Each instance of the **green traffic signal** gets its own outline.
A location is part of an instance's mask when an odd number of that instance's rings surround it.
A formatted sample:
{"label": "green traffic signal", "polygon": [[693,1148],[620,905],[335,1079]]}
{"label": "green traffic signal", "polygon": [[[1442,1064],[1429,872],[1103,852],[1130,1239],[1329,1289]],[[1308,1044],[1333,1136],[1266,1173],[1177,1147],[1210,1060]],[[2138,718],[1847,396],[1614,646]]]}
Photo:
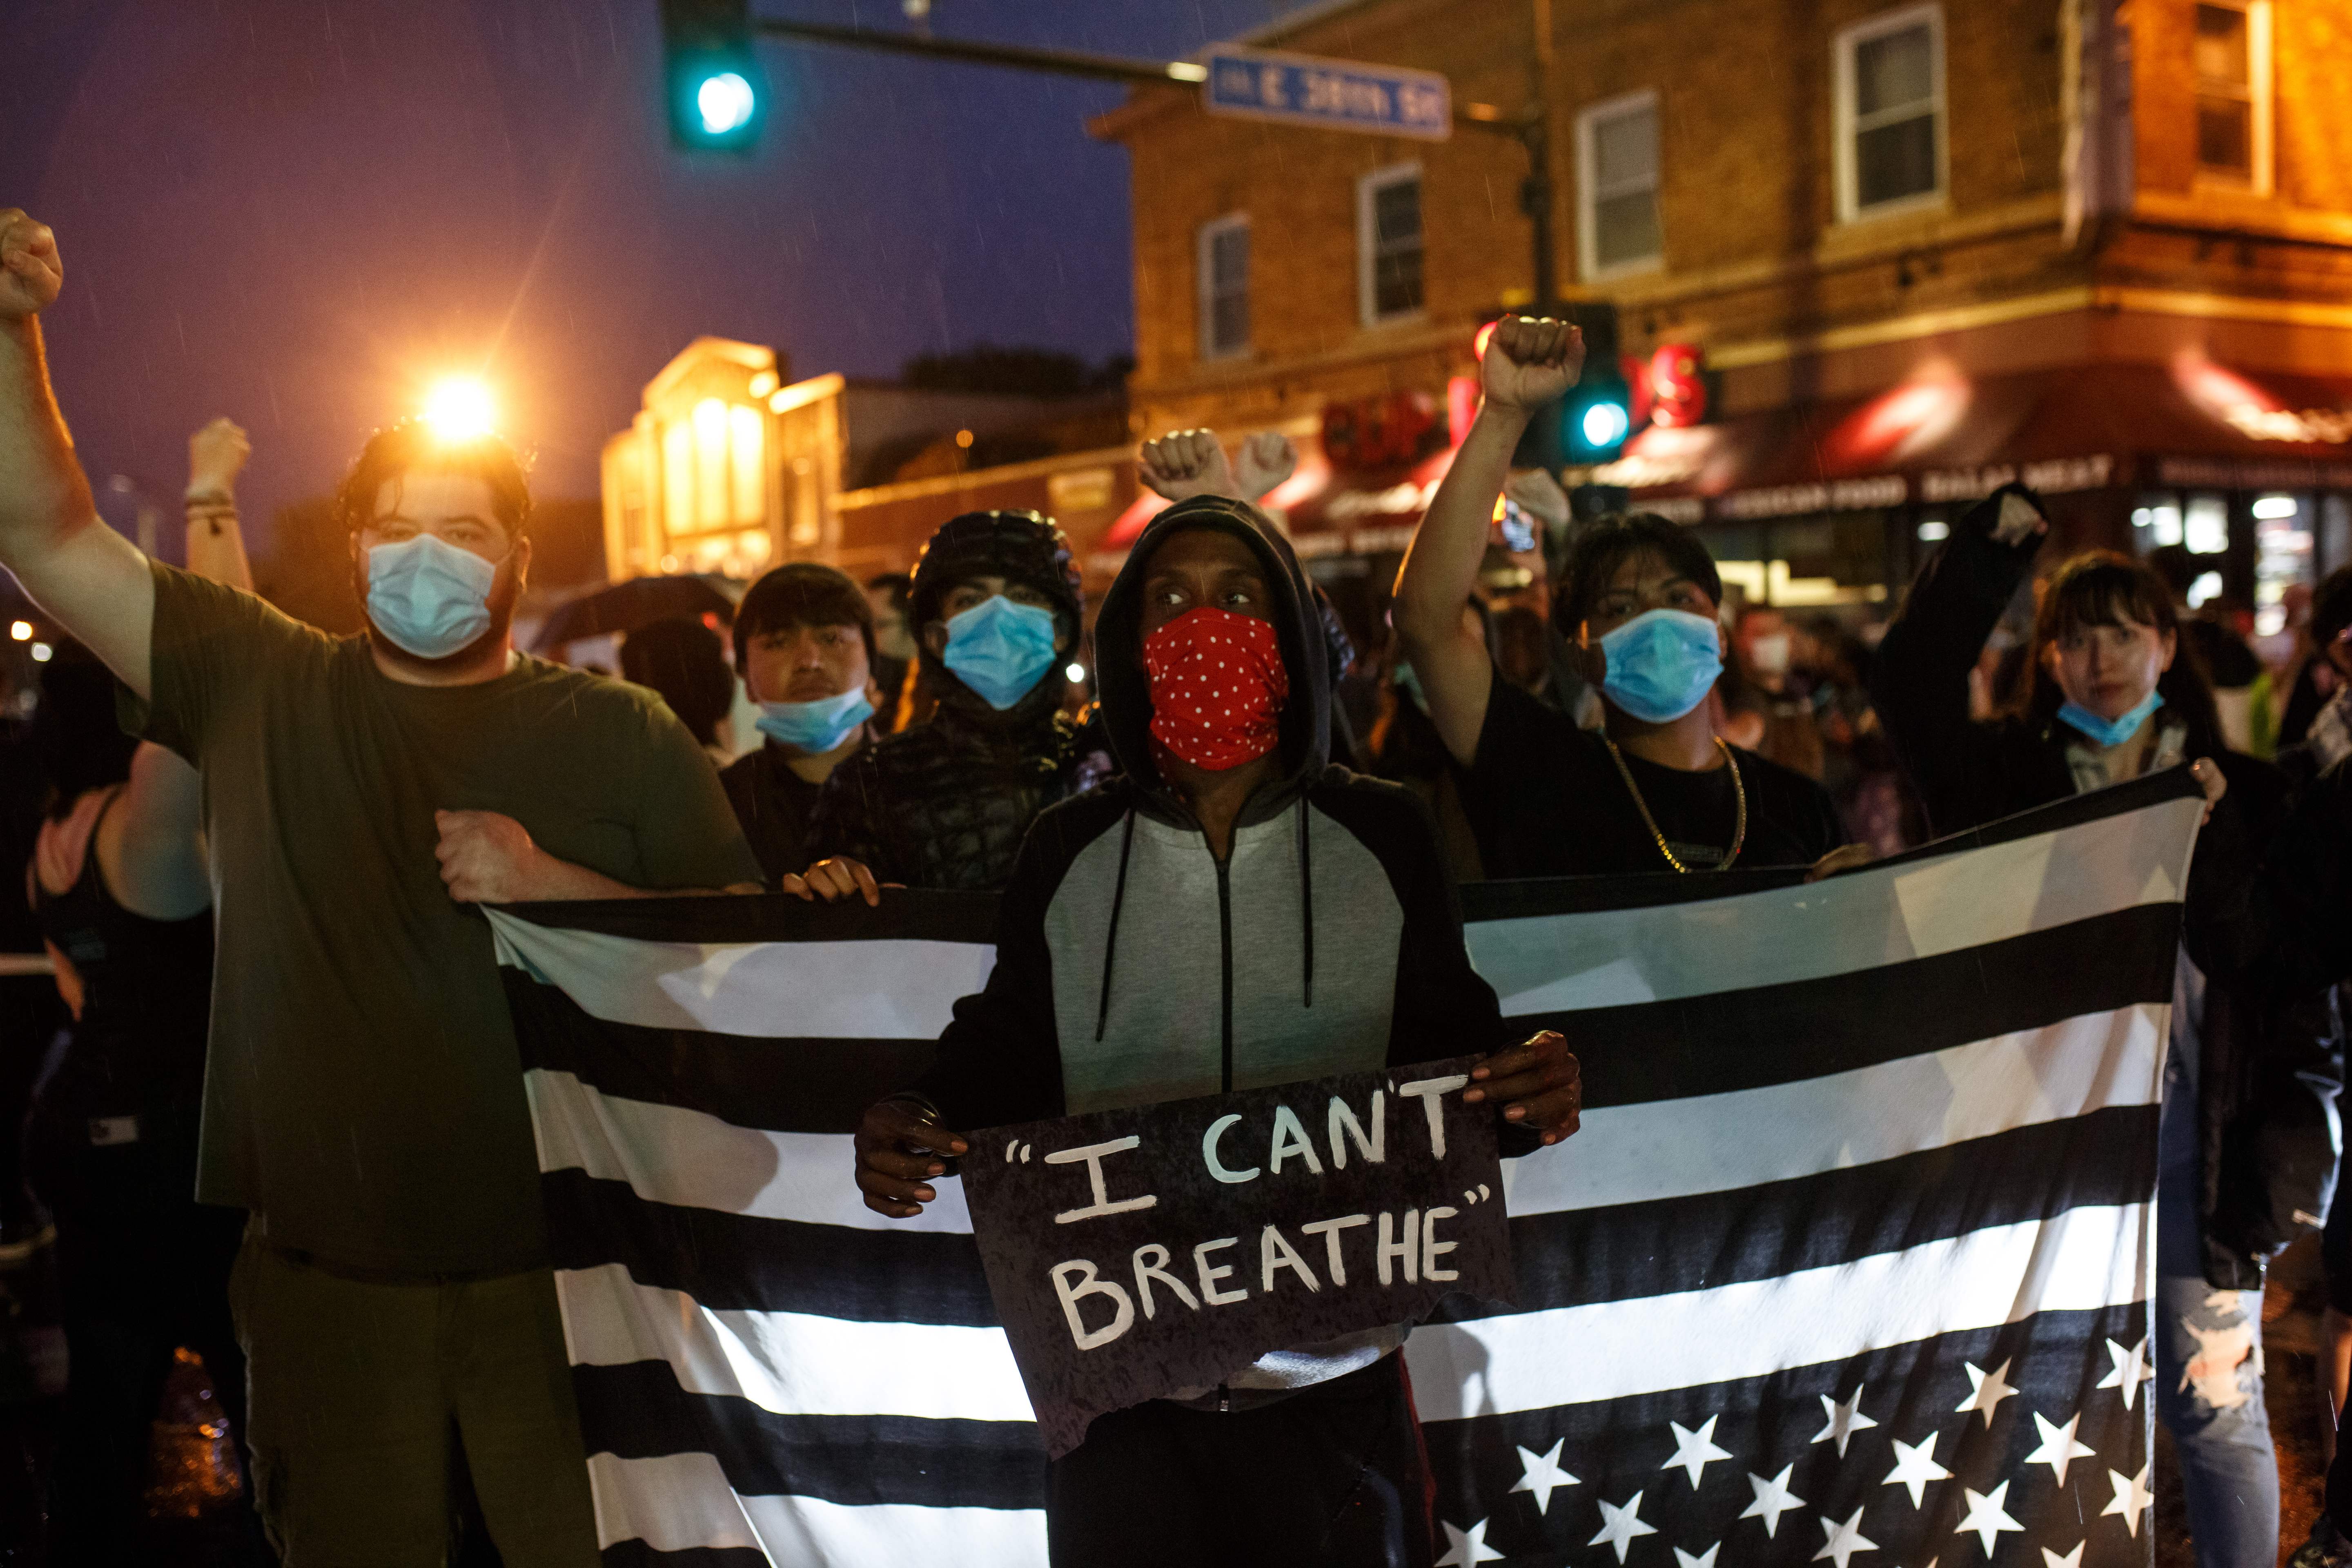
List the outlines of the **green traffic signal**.
{"label": "green traffic signal", "polygon": [[673,143],[685,150],[748,153],[756,143],[765,114],[766,84],[754,53],[748,0],[660,0],[667,109]]}

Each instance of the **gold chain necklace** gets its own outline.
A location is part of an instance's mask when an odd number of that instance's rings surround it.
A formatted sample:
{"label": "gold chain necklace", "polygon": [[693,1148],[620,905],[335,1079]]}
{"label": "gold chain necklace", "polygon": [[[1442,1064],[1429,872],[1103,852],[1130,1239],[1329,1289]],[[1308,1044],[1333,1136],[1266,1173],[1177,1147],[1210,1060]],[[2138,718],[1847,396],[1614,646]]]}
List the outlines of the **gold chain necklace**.
{"label": "gold chain necklace", "polygon": [[[1664,858],[1677,874],[1691,870],[1675,857],[1655,822],[1616,744],[1604,733],[1601,737],[1642,817]],[[1729,769],[1735,791],[1736,818],[1734,840],[1717,870],[1729,869],[1743,847],[1748,818],[1744,784],[1730,748],[1719,736],[1714,739]]]}

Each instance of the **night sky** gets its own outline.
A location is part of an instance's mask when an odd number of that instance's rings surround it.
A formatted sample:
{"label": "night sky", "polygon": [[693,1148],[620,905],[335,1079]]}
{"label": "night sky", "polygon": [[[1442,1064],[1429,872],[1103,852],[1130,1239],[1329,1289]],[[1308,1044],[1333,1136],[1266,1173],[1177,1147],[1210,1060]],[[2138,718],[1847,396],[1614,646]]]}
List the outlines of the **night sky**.
{"label": "night sky", "polygon": [[[642,383],[698,332],[772,342],[790,357],[790,374],[891,375],[909,354],[985,341],[1045,344],[1098,359],[1131,345],[1130,220],[1125,150],[1089,140],[1083,122],[1123,96],[1119,86],[830,48],[761,45],[775,96],[762,149],[753,159],[692,160],[671,151],[662,118],[656,0],[9,0],[7,81],[0,89],[0,205],[22,205],[59,230],[68,291],[46,323],[58,394],[107,511],[124,521],[106,477],[127,471],[174,498],[184,479],[185,434],[215,412],[246,424],[257,445],[243,495],[257,532],[278,505],[329,489],[367,430],[413,407],[425,382],[451,370],[483,371],[500,393],[508,430],[535,450],[542,497],[593,495],[599,444],[632,415]],[[1165,59],[1250,29],[1300,0],[935,0],[938,34]],[[754,11],[817,21],[903,26],[896,0],[757,0]]]}

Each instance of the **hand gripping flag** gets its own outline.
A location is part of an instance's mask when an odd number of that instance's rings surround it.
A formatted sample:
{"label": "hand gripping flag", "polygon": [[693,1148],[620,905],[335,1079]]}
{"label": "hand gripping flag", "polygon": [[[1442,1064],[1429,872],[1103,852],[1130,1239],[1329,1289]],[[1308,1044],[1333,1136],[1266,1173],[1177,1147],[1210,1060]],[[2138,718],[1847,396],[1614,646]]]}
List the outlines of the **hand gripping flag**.
{"label": "hand gripping flag", "polygon": [[[1515,1308],[1457,1298],[1405,1348],[1438,1481],[1443,1564],[1528,1560],[1684,1568],[1756,1563],[2076,1568],[2150,1561],[2150,1293],[2158,1099],[2187,866],[2201,805],[2178,773],[2045,808],[1819,885],[1769,872],[1498,884],[1465,889],[1469,948],[1516,1026],[1560,1028],[1582,1058],[1587,1109],[1575,1139],[1505,1165],[1520,1287]],[[709,899],[513,908],[491,912],[518,1031],[606,1563],[856,1564],[948,1556],[978,1568],[1043,1563],[1045,1458],[982,1275],[958,1182],[916,1223],[884,1220],[859,1203],[849,1136],[865,1104],[919,1072],[954,1001],[986,978],[991,899],[931,893],[834,910],[784,899]]]}

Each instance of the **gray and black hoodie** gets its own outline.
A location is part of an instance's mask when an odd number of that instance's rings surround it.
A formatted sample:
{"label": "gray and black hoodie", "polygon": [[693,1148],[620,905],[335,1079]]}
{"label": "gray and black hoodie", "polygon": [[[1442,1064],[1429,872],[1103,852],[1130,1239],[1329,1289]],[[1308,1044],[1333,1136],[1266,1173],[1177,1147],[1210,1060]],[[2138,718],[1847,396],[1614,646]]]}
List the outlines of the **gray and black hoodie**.
{"label": "gray and black hoodie", "polygon": [[[1201,497],[1169,508],[1143,533],[1104,602],[1096,630],[1103,721],[1122,773],[1092,792],[1048,809],[1031,826],[1000,908],[995,967],[984,990],[958,1003],[936,1065],[917,1089],[953,1128],[969,1129],[1260,1088],[1496,1048],[1507,1035],[1494,993],[1468,962],[1455,893],[1425,807],[1400,786],[1354,774],[1327,760],[1331,685],[1322,628],[1305,576],[1288,543],[1250,506]],[[1150,697],[1139,651],[1144,570],[1158,543],[1176,530],[1210,527],[1240,538],[1258,556],[1273,598],[1272,618],[1289,682],[1276,771],[1244,805],[1227,861],[1216,861],[1197,819],[1160,778],[1150,754]],[[1296,1389],[1357,1369],[1402,1342],[1402,1326],[1265,1357],[1226,1380],[1234,1393]],[[1534,1135],[1506,1127],[1506,1153],[1534,1147]]]}

